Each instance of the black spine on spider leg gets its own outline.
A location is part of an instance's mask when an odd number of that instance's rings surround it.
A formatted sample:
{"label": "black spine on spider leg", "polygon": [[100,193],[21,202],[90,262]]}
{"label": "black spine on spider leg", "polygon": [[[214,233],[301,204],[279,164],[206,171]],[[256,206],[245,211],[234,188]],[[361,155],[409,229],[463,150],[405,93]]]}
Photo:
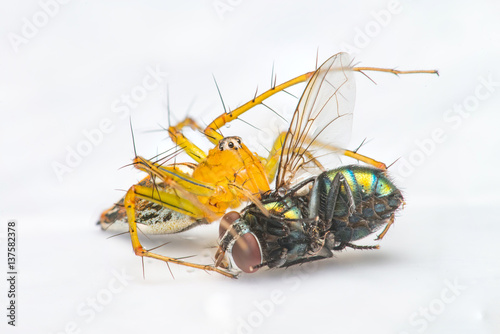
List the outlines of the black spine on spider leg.
{"label": "black spine on spider leg", "polygon": [[[276,86],[276,78],[274,73],[275,65],[273,60],[273,63],[271,75],[271,89],[274,90]],[[273,77],[274,79],[274,85],[273,82]]]}
{"label": "black spine on spider leg", "polygon": [[131,117],[130,115],[129,120],[130,127],[132,139],[134,151],[134,156],[137,157],[137,153],[136,148],[135,138],[133,130]]}
{"label": "black spine on spider leg", "polygon": [[217,90],[223,106],[224,112],[227,113],[227,111],[224,101],[222,97],[222,95],[216,80],[214,74],[213,77]]}
{"label": "black spine on spider leg", "polygon": [[168,125],[170,128],[171,124],[171,115],[170,102],[169,91],[169,87],[167,83],[166,88],[166,99],[167,117]]}
{"label": "black spine on spider leg", "polygon": [[262,102],[260,104],[272,111],[275,115],[282,119],[283,121],[288,122],[286,119],[273,109],[269,106]]}

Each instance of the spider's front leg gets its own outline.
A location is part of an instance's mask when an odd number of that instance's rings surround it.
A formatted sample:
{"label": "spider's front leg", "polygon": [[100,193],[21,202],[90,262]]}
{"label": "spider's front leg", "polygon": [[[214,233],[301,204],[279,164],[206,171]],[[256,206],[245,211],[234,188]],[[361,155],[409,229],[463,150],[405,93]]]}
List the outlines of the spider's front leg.
{"label": "spider's front leg", "polygon": [[175,194],[164,192],[166,191],[136,185],[131,187],[126,194],[124,203],[129,221],[129,231],[134,252],[137,256],[154,258],[169,263],[174,263],[176,264],[218,273],[231,278],[237,278],[234,274],[215,267],[211,265],[205,265],[197,264],[157,254],[143,248],[138,236],[138,230],[136,220],[136,211],[135,204],[138,197],[170,208],[174,208],[183,213],[197,219],[203,217],[203,211],[198,207],[189,201],[179,197]]}
{"label": "spider's front leg", "polygon": [[[246,103],[232,111],[223,113],[215,119],[205,128],[204,132],[212,143],[216,144],[223,137],[216,131],[224,125],[234,120],[247,111],[260,104],[265,100],[277,93],[297,84],[308,81],[317,71],[311,71],[298,76],[279,85],[275,85],[270,89]],[[350,67],[349,69],[355,72],[359,72],[365,75],[366,71],[391,73],[396,75],[407,74],[438,74],[438,71],[434,70],[415,70],[405,71],[392,69],[372,67]],[[379,162],[369,158],[369,163],[379,168],[384,169],[385,165],[375,165]],[[355,159],[366,162],[361,155],[355,155]],[[348,152],[355,153],[347,150],[345,155],[350,156]]]}

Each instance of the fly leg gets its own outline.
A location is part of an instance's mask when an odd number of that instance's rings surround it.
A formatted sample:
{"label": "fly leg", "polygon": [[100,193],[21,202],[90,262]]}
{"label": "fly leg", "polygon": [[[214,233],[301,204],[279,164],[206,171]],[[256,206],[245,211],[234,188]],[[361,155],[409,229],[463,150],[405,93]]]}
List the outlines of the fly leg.
{"label": "fly leg", "polygon": [[394,222],[395,219],[394,214],[393,214],[390,219],[383,231],[377,236],[376,240],[381,240],[385,235],[388,231],[390,227]]}
{"label": "fly leg", "polygon": [[338,245],[331,248],[331,249],[335,251],[339,251],[344,249],[347,247],[354,249],[361,250],[367,250],[378,249],[381,247],[378,245],[361,246],[345,241],[343,241],[338,244]]}
{"label": "fly leg", "polygon": [[326,209],[325,218],[327,222],[331,222],[333,220],[334,212],[340,192],[341,186],[343,186],[347,196],[348,214],[349,216],[354,212],[355,208],[355,203],[353,195],[350,187],[347,181],[342,173],[337,173],[331,185],[331,187],[327,197],[326,204]]}
{"label": "fly leg", "polygon": [[[342,186],[344,187],[347,197],[347,203],[349,210],[349,216],[355,209],[355,203],[353,195],[349,185],[343,174],[339,172],[335,176],[330,185],[330,189],[325,200],[320,199],[318,187],[323,183],[331,181],[323,174],[319,175],[311,191],[309,218],[313,218],[318,217],[323,220],[325,224],[331,224],[333,218],[341,187]],[[322,180],[326,178],[326,180]]]}
{"label": "fly leg", "polygon": [[302,264],[315,261],[329,258],[333,256],[333,253],[329,250],[327,251],[329,252],[324,255],[318,255],[312,256],[290,261],[288,261],[284,267],[288,267],[299,264]]}
{"label": "fly leg", "polygon": [[361,246],[350,243],[346,243],[346,246],[355,249],[362,250],[366,250],[379,249],[380,247],[379,245],[367,246]]}

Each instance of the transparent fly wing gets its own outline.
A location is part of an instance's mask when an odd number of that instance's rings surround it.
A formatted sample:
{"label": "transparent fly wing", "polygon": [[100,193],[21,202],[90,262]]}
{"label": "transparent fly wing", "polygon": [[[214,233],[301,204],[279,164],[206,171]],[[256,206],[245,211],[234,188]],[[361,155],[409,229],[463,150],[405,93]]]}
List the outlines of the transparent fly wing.
{"label": "transparent fly wing", "polygon": [[349,141],[351,132],[355,97],[355,83],[351,65],[352,60],[347,53],[338,53],[330,58],[317,70],[308,83],[296,109],[283,143],[279,168],[276,180],[276,190],[282,187],[289,188],[292,183],[298,183],[301,179],[301,175],[315,175],[322,166],[331,168],[339,162],[339,154]]}

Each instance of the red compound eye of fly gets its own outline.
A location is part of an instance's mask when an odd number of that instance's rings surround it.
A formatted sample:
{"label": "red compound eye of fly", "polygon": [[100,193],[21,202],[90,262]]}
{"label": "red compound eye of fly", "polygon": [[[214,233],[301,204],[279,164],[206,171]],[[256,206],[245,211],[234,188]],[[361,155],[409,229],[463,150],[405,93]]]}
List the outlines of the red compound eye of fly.
{"label": "red compound eye of fly", "polygon": [[[242,272],[251,273],[256,272],[258,269],[251,268],[262,263],[262,257],[260,245],[256,237],[253,233],[245,233],[238,238],[234,244],[231,251],[234,262]],[[219,237],[222,238],[226,232],[236,220],[240,218],[240,214],[234,210],[224,215],[219,226]]]}
{"label": "red compound eye of fly", "polygon": [[232,251],[232,256],[235,263],[243,272],[248,273],[252,273],[257,271],[258,269],[252,268],[262,263],[262,256],[259,242],[253,233],[245,233],[237,240],[233,246]]}

